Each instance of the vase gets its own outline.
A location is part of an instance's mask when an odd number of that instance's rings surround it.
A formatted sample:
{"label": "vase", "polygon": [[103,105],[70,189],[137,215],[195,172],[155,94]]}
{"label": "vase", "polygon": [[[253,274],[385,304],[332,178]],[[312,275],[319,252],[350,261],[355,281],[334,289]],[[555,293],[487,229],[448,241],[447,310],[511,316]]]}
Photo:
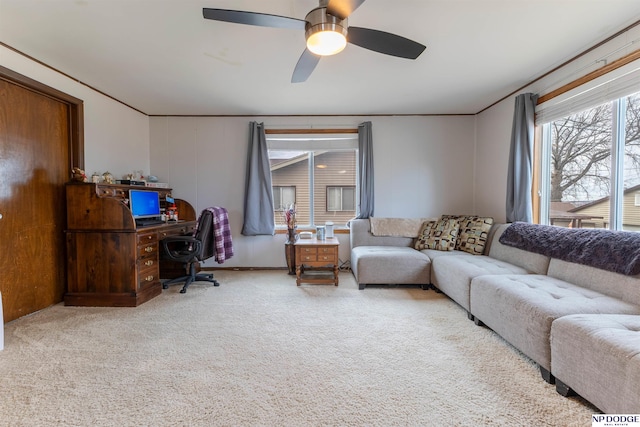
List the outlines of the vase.
{"label": "vase", "polygon": [[287,231],[287,243],[295,243],[296,239],[297,241],[298,236],[295,228],[288,228]]}
{"label": "vase", "polygon": [[285,254],[288,271],[288,275],[296,275],[295,266],[295,247],[294,243],[296,242],[298,236],[296,233],[295,228],[287,228],[287,240],[285,243]]}

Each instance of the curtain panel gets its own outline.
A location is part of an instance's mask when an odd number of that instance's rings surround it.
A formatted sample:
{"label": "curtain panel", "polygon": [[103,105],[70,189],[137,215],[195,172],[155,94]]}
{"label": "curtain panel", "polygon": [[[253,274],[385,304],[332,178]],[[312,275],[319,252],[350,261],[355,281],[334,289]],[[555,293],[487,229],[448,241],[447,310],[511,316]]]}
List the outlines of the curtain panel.
{"label": "curtain panel", "polygon": [[250,126],[245,188],[243,235],[251,236],[258,235],[275,235],[274,205],[273,203],[271,172],[264,127],[264,123],[259,123],[251,121]]}
{"label": "curtain panel", "polygon": [[372,123],[369,121],[361,123],[358,127],[358,139],[359,153],[358,164],[359,170],[358,181],[359,189],[358,214],[356,218],[361,219],[372,217],[374,213],[374,177],[373,154]]}
{"label": "curtain panel", "polygon": [[539,95],[531,93],[517,95],[515,102],[508,169],[506,204],[506,222],[514,222],[518,221],[531,223],[533,218],[533,211],[531,194],[533,182],[533,163],[535,106]]}

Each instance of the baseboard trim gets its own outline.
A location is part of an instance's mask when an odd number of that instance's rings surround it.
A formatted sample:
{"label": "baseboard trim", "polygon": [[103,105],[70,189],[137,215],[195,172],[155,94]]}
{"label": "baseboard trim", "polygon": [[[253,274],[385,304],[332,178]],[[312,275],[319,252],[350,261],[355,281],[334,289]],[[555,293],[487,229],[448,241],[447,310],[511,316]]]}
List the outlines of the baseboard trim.
{"label": "baseboard trim", "polygon": [[288,267],[202,267],[200,271],[218,271],[222,270],[233,271],[246,271],[267,270],[281,270],[288,271]]}

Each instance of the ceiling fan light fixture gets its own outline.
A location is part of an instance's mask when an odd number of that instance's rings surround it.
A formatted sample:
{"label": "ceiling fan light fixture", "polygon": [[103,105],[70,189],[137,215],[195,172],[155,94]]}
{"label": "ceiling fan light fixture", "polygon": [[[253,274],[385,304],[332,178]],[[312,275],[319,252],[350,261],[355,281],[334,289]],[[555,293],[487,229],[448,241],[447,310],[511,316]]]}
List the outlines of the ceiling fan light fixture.
{"label": "ceiling fan light fixture", "polygon": [[347,19],[342,20],[327,13],[324,7],[313,9],[306,17],[306,34],[307,49],[316,55],[327,56],[336,54],[340,52],[346,47],[347,41],[346,37],[347,33]]}
{"label": "ceiling fan light fixture", "polygon": [[347,46],[346,37],[341,33],[331,30],[326,31],[319,31],[312,34],[307,38],[307,47],[312,53],[323,56],[328,56],[336,54],[342,51]]}

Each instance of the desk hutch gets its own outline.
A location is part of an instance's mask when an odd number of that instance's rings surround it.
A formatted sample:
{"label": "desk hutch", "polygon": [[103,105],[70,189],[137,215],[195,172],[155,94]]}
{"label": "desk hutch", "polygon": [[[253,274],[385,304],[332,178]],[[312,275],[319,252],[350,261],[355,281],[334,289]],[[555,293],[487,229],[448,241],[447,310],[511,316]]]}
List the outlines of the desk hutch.
{"label": "desk hutch", "polygon": [[181,266],[159,259],[159,241],[168,236],[191,234],[196,226],[195,210],[187,201],[175,199],[180,221],[138,228],[128,205],[129,189],[156,191],[160,193],[161,205],[166,203],[166,197],[171,195],[171,189],[113,184],[79,183],[68,183],[66,187],[67,215],[66,243],[67,249],[67,289],[64,297],[65,305],[86,306],[135,307],[160,294],[162,290],[160,278],[170,278],[182,273]]}

